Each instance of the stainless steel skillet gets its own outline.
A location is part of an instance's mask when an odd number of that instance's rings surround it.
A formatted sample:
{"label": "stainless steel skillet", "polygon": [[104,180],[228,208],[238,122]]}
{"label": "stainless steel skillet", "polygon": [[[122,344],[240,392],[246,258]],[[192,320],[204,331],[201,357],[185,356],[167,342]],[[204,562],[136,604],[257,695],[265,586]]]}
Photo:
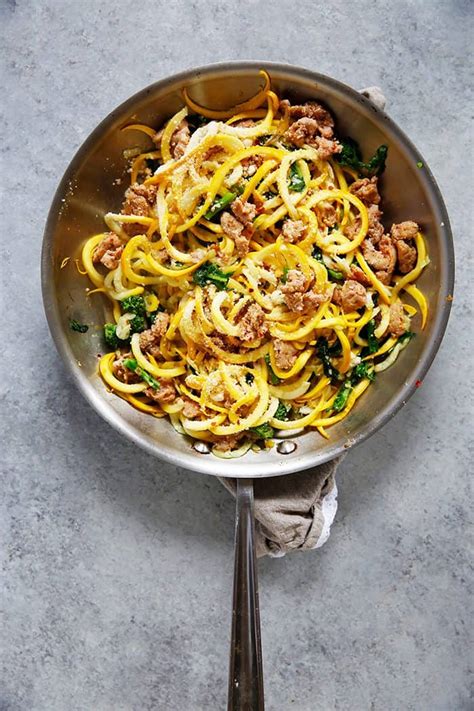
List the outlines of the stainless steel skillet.
{"label": "stainless steel skillet", "polygon": [[[79,389],[93,406],[112,426],[155,456],[195,472],[237,478],[235,570],[229,693],[229,709],[263,709],[263,688],[257,587],[253,537],[253,479],[299,471],[322,463],[366,439],[391,418],[410,397],[424,377],[438,349],[447,324],[454,281],[454,257],[451,232],[444,202],[423,157],[391,119],[356,91],[326,76],[291,66],[264,62],[238,62],[218,64],[186,71],[152,85],[127,100],[102,121],[76,153],[55,194],[45,229],[42,258],[42,285],[45,310],[56,346]],[[106,305],[100,296],[85,299],[85,280],[72,265],[86,237],[103,229],[102,216],[114,206],[119,207],[128,176],[123,151],[133,146],[148,147],[147,138],[118,130],[133,120],[158,126],[182,106],[181,89],[186,85],[197,102],[219,108],[238,103],[257,91],[259,68],[267,69],[278,94],[297,99],[319,99],[326,103],[336,118],[338,135],[350,135],[358,141],[367,156],[383,142],[390,147],[387,168],[382,181],[384,215],[387,222],[416,219],[428,239],[431,264],[419,281],[429,301],[430,313],[426,331],[419,333],[392,368],[371,387],[347,418],[330,430],[331,439],[327,442],[314,433],[302,434],[282,441],[273,449],[234,460],[219,460],[174,431],[169,423],[140,413],[106,390],[97,373],[97,354],[102,352],[101,326],[106,318]],[[70,317],[92,325],[86,335],[76,334],[69,329]],[[61,268],[64,257],[72,258],[66,268]]]}

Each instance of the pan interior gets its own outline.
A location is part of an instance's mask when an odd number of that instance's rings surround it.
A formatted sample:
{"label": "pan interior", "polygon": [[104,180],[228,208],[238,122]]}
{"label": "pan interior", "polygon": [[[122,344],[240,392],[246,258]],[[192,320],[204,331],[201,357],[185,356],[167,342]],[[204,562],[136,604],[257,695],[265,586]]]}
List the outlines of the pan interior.
{"label": "pan interior", "polygon": [[[393,415],[414,391],[416,382],[422,379],[437,350],[447,322],[453,285],[453,258],[451,232],[442,199],[423,158],[388,117],[355,91],[324,76],[287,66],[248,62],[213,66],[181,74],[147,88],[120,106],[98,126],[74,157],[59,187],[52,205],[45,232],[42,271],[44,301],[49,324],[57,346],[80,389],[100,414],[119,430],[155,455],[189,469],[213,474],[240,477],[272,476],[306,468],[326,461],[369,436]],[[178,434],[167,420],[154,418],[135,410],[127,403],[107,391],[97,373],[98,354],[103,353],[102,324],[111,318],[109,308],[101,294],[86,297],[87,278],[78,273],[75,263],[85,239],[92,234],[103,231],[103,214],[119,209],[129,179],[123,150],[137,146],[149,148],[148,138],[137,133],[119,131],[120,127],[130,122],[145,122],[157,127],[182,106],[181,88],[186,85],[196,101],[218,108],[238,103],[254,93],[259,87],[259,68],[267,68],[278,95],[300,100],[315,99],[322,100],[336,117],[338,136],[350,135],[359,142],[365,155],[371,155],[382,142],[389,146],[388,162],[381,183],[385,224],[408,219],[417,221],[426,236],[431,262],[419,282],[429,302],[429,320],[424,332],[420,332],[418,316],[412,324],[418,335],[390,369],[379,377],[345,420],[329,429],[330,439],[326,441],[314,430],[258,454],[250,452],[242,458],[224,461],[194,449],[190,440]],[[78,334],[69,329],[69,318],[91,325],[86,334]],[[65,267],[60,267],[66,257],[71,258]]]}

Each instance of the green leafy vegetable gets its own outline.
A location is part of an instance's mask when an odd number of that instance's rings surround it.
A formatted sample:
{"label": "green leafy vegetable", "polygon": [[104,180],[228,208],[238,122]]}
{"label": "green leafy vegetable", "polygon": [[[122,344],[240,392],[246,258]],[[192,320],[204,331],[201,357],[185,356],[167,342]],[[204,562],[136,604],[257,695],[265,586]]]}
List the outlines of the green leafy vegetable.
{"label": "green leafy vegetable", "polygon": [[116,325],[111,323],[106,323],[104,326],[104,338],[105,342],[110,348],[114,350],[119,347],[119,340],[116,333]]}
{"label": "green leafy vegetable", "polygon": [[280,378],[278,378],[274,372],[271,366],[271,363],[269,354],[266,354],[264,358],[265,361],[267,365],[271,385],[277,385],[281,382]]}
{"label": "green leafy vegetable", "polygon": [[339,379],[339,372],[332,364],[330,357],[329,347],[328,342],[326,338],[322,336],[318,338],[316,345],[316,351],[317,355],[321,360],[323,365],[323,369],[326,377],[331,378],[331,380],[335,380]]}
{"label": "green leafy vegetable", "polygon": [[141,315],[136,315],[130,322],[130,333],[139,333],[143,331],[147,328],[147,323],[145,317]]}
{"label": "green leafy vegetable", "polygon": [[274,435],[274,430],[269,423],[262,423],[264,424],[254,427],[252,427],[248,430],[255,434],[261,439],[271,439]]}
{"label": "green leafy vegetable", "polygon": [[81,333],[85,333],[88,331],[89,327],[88,325],[79,323],[77,320],[73,319],[69,319],[69,321],[70,329],[76,332]]}
{"label": "green leafy vegetable", "polygon": [[144,316],[146,312],[146,308],[145,301],[144,297],[140,295],[136,295],[125,298],[121,301],[121,305],[124,312],[133,313],[138,316]]}
{"label": "green leafy vegetable", "polygon": [[363,379],[367,378],[372,382],[375,378],[375,372],[372,365],[367,362],[361,362],[353,369],[351,374],[344,382],[338,392],[334,401],[333,408],[334,412],[340,412],[346,405],[350,394],[354,386]]}
{"label": "green leafy vegetable", "polygon": [[193,133],[196,129],[205,125],[210,121],[206,118],[198,114],[191,114],[186,117],[191,133]]}
{"label": "green leafy vegetable", "polygon": [[270,139],[274,138],[274,136],[269,134],[265,134],[259,137],[258,136],[257,143],[259,145],[265,145]]}
{"label": "green leafy vegetable", "polygon": [[155,159],[149,158],[145,160],[146,165],[152,172],[153,173],[162,165],[162,161],[158,159]]}
{"label": "green leafy vegetable", "polygon": [[288,266],[284,266],[282,275],[280,279],[281,282],[285,284],[287,281],[288,274],[289,270],[289,267]]}
{"label": "green leafy vegetable", "polygon": [[330,278],[336,281],[344,281],[344,275],[340,272],[334,269],[327,267],[323,259],[323,255],[322,250],[318,246],[314,246],[312,253],[313,258],[321,263],[326,267],[328,274]]}
{"label": "green leafy vegetable", "polygon": [[299,166],[297,162],[293,162],[291,166],[289,172],[288,186],[289,190],[297,192],[301,192],[305,189],[306,185],[303,175]]}
{"label": "green leafy vegetable", "polygon": [[368,343],[368,350],[369,354],[375,353],[379,348],[379,342],[374,333],[376,327],[375,320],[371,319],[367,324],[365,328],[366,335]]}
{"label": "green leafy vegetable", "polygon": [[252,384],[254,381],[254,376],[252,373],[248,372],[247,372],[245,376],[245,379],[248,384]]}
{"label": "green leafy vegetable", "polygon": [[209,283],[213,284],[220,290],[226,289],[230,277],[230,273],[225,273],[215,264],[210,262],[206,262],[195,271],[193,275],[193,282],[202,287]]}
{"label": "green leafy vegetable", "polygon": [[123,361],[124,366],[131,370],[139,376],[148,385],[153,388],[158,390],[161,387],[159,382],[152,376],[138,365],[136,360],[132,358],[128,358]]}
{"label": "green leafy vegetable", "polygon": [[372,381],[375,379],[375,372],[372,365],[368,361],[363,361],[354,367],[352,371],[351,377],[351,381],[353,385],[361,380],[366,378]]}
{"label": "green leafy vegetable", "polygon": [[345,408],[348,399],[353,387],[349,379],[347,379],[340,388],[334,401],[333,408],[334,411],[339,412]]}
{"label": "green leafy vegetable", "polygon": [[407,331],[398,338],[398,343],[402,343],[406,341],[407,339],[410,340],[414,337],[415,337],[415,333],[411,332],[412,331]]}
{"label": "green leafy vegetable", "polygon": [[388,148],[386,145],[381,145],[376,151],[372,157],[365,165],[365,171],[369,177],[374,176],[380,176],[384,172],[387,158]]}
{"label": "green leafy vegetable", "polygon": [[208,210],[204,215],[205,219],[211,220],[222,211],[235,200],[237,196],[237,192],[226,192],[223,196],[217,199],[213,202]]}
{"label": "green leafy vegetable", "polygon": [[341,355],[342,351],[342,346],[338,338],[336,340],[332,345],[328,347],[328,352],[331,357],[336,357]]}
{"label": "green leafy vegetable", "polygon": [[358,173],[366,177],[379,176],[384,172],[388,150],[387,145],[380,145],[370,160],[366,164],[362,160],[362,156],[358,143],[349,137],[342,142],[342,152],[336,155],[336,159],[341,165],[349,167],[353,169]]}
{"label": "green leafy vegetable", "polygon": [[279,400],[279,404],[274,416],[277,419],[281,421],[289,419],[288,418],[289,414],[291,410],[291,405],[285,403]]}

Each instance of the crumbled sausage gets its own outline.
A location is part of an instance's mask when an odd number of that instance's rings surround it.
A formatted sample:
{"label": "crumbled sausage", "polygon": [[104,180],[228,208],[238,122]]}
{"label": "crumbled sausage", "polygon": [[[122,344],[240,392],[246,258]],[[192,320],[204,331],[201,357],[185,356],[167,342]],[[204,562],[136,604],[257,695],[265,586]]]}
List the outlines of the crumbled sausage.
{"label": "crumbled sausage", "polygon": [[250,236],[243,235],[244,229],[244,225],[228,212],[224,212],[221,217],[220,223],[224,233],[232,239],[235,243],[237,253],[241,258],[245,257],[249,250]]}
{"label": "crumbled sausage", "polygon": [[318,124],[316,120],[306,117],[304,117],[292,123],[284,135],[285,139],[296,146],[300,147],[313,142],[318,130]]}
{"label": "crumbled sausage", "polygon": [[306,144],[316,148],[321,160],[328,160],[333,154],[341,151],[342,147],[333,137],[334,121],[331,115],[326,109],[316,102],[308,102],[302,105],[290,106],[289,102],[283,100],[280,104],[280,110],[284,113],[288,112],[290,117],[293,121],[283,136],[286,140],[296,146],[300,147]]}
{"label": "crumbled sausage", "polygon": [[[310,118],[316,122],[320,135],[326,138],[331,138],[333,135],[334,121],[330,113],[322,106],[316,102],[308,102],[302,105],[289,106],[289,113],[291,118],[298,120],[302,118]],[[281,102],[281,105],[285,102]]]}
{"label": "crumbled sausage", "polygon": [[[127,189],[125,196],[125,200],[122,206],[122,214],[143,217],[149,216],[151,207],[156,198],[157,186],[153,185],[146,186],[141,184],[135,183]],[[147,229],[139,223],[129,223],[123,225],[124,231],[131,236],[143,233]]]}
{"label": "crumbled sausage", "polygon": [[350,278],[358,282],[364,286],[370,286],[371,282],[361,268],[352,263],[350,270]]}
{"label": "crumbled sausage", "polygon": [[390,307],[389,331],[392,336],[398,337],[404,334],[408,329],[409,321],[404,311],[402,302],[397,299]]}
{"label": "crumbled sausage", "polygon": [[342,290],[340,286],[335,286],[331,298],[332,303],[333,303],[340,306],[342,303],[342,298],[341,294]]}
{"label": "crumbled sausage", "polygon": [[374,244],[383,236],[384,232],[384,228],[380,220],[382,213],[376,204],[372,204],[368,206],[368,227],[367,236],[371,239]]}
{"label": "crumbled sausage", "polygon": [[306,231],[306,227],[303,221],[297,220],[286,219],[283,224],[281,232],[283,239],[287,242],[293,243],[297,241],[302,237],[303,237]]}
{"label": "crumbled sausage", "polygon": [[289,310],[299,313],[303,313],[310,310],[318,308],[321,304],[329,300],[331,296],[331,291],[318,291],[316,288],[310,289],[312,283],[308,284],[305,275],[299,270],[293,269],[288,271],[286,283],[282,284],[280,288],[284,296],[284,300]]}
{"label": "crumbled sausage", "polygon": [[248,252],[250,240],[253,233],[253,220],[257,213],[257,209],[252,203],[243,201],[240,197],[232,201],[231,208],[233,215],[228,212],[224,212],[221,217],[220,223],[224,233],[234,240],[237,252],[240,257],[244,257]]}
{"label": "crumbled sausage", "polygon": [[295,364],[299,351],[295,348],[291,342],[275,339],[273,342],[273,346],[276,365],[283,370],[288,370]]}
{"label": "crumbled sausage", "polygon": [[246,227],[252,224],[253,219],[256,217],[257,213],[256,207],[252,203],[244,201],[239,197],[234,200],[231,204],[231,208],[232,212],[239,221]]}
{"label": "crumbled sausage", "polygon": [[333,154],[340,153],[342,150],[342,145],[337,142],[338,141],[328,139],[322,136],[317,136],[314,140],[314,145],[317,149],[318,155],[321,160],[329,160]]}
{"label": "crumbled sausage", "polygon": [[256,155],[250,156],[242,160],[241,164],[243,169],[243,173],[244,177],[251,177],[263,163],[266,158],[262,155]]}
{"label": "crumbled sausage", "polygon": [[164,312],[160,312],[156,316],[151,328],[144,331],[140,334],[140,339],[139,341],[140,347],[143,351],[148,352],[155,357],[159,357],[161,353],[159,347],[160,340],[166,332],[168,328],[170,319],[168,314]]}
{"label": "crumbled sausage", "polygon": [[323,201],[324,202],[319,203],[319,212],[322,223],[328,227],[334,227],[337,222],[337,214],[336,209],[331,203]]}
{"label": "crumbled sausage", "polygon": [[220,223],[223,230],[225,234],[235,241],[238,236],[240,235],[244,228],[242,223],[238,221],[235,217],[228,212],[223,212],[221,216]]}
{"label": "crumbled sausage", "polygon": [[239,321],[239,331],[240,338],[244,341],[252,341],[263,338],[268,332],[268,326],[265,319],[265,314],[261,307],[256,303],[251,303],[246,310],[242,309],[243,314]]}
{"label": "crumbled sausage", "polygon": [[190,140],[191,135],[188,123],[186,119],[183,119],[176,130],[172,135],[170,143],[171,153],[174,159],[178,159],[182,157]]}
{"label": "crumbled sausage", "polygon": [[378,178],[375,176],[371,178],[365,178],[354,181],[350,186],[350,192],[361,200],[365,205],[378,204],[380,203],[381,199],[378,189]]}
{"label": "crumbled sausage", "polygon": [[416,236],[419,230],[417,223],[410,221],[404,221],[404,222],[392,225],[391,232],[391,236],[396,248],[398,259],[398,268],[401,273],[407,273],[413,269],[416,263],[417,255],[417,250],[412,241]]}
{"label": "crumbled sausage", "polygon": [[244,433],[238,433],[238,434],[216,437],[216,441],[213,448],[214,449],[225,453],[233,450],[237,448],[237,446],[244,435]]}
{"label": "crumbled sausage", "polygon": [[140,382],[141,378],[133,371],[128,368],[124,365],[124,361],[129,358],[131,358],[134,356],[129,352],[119,357],[119,358],[114,361],[112,365],[112,369],[116,377],[121,381],[125,383],[136,383]]}
{"label": "crumbled sausage", "polygon": [[375,247],[373,243],[370,239],[366,239],[362,242],[361,249],[364,257],[369,265],[373,268],[378,279],[385,284],[389,284],[396,262],[396,250],[389,236],[383,235]]}
{"label": "crumbled sausage", "polygon": [[403,240],[397,240],[395,243],[398,259],[398,269],[403,274],[410,272],[415,266],[417,259],[417,251],[414,246]]}
{"label": "crumbled sausage", "polygon": [[[368,215],[368,223],[367,236],[375,246],[384,233],[384,228],[380,220],[382,213],[376,204],[368,205],[367,211]],[[360,215],[357,215],[352,224],[345,228],[345,233],[350,239],[354,239],[357,235],[361,226],[361,222]]]}
{"label": "crumbled sausage", "polygon": [[144,392],[146,396],[159,403],[166,404],[173,402],[176,398],[177,394],[175,389],[173,383],[168,380],[162,379],[157,379],[160,385],[159,389],[148,387]]}
{"label": "crumbled sausage", "polygon": [[419,227],[416,222],[410,221],[405,221],[398,224],[393,224],[391,230],[391,236],[394,241],[414,239],[419,231]]}
{"label": "crumbled sausage", "polygon": [[109,269],[114,269],[119,266],[120,259],[124,246],[119,237],[115,233],[109,232],[104,237],[94,250],[92,258],[94,263],[101,263]]}
{"label": "crumbled sausage", "polygon": [[201,408],[200,408],[199,404],[187,397],[183,397],[183,407],[181,412],[185,418],[190,419],[198,417],[201,412]]}
{"label": "crumbled sausage", "polygon": [[348,312],[355,311],[365,306],[367,293],[365,287],[357,281],[348,278],[343,284],[340,295],[341,299],[342,308],[344,312]]}

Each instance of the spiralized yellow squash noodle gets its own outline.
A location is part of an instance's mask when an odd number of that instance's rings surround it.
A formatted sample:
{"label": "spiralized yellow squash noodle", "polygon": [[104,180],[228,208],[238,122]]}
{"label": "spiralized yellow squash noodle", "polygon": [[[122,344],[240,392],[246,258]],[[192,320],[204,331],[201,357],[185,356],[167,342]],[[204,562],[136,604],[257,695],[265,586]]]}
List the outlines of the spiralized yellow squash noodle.
{"label": "spiralized yellow squash noodle", "polygon": [[[136,123],[123,127],[132,143],[129,150],[131,182],[121,208],[105,215],[106,231],[88,238],[82,250],[82,265],[95,289],[110,302],[110,322],[103,327],[108,351],[100,360],[99,371],[108,388],[140,410],[154,417],[168,416],[178,432],[209,442],[215,455],[238,456],[253,448],[271,447],[278,433],[307,428],[327,439],[330,426],[344,419],[379,373],[392,365],[412,337],[411,318],[423,329],[427,321],[427,300],[416,283],[428,261],[425,242],[417,224],[409,220],[388,226],[382,223],[380,176],[390,158],[384,145],[364,162],[358,146],[352,140],[338,140],[331,112],[315,100],[292,106],[273,92],[269,75],[263,72],[260,92],[239,106],[216,110],[195,103],[191,87],[183,93],[183,108],[160,129]],[[141,137],[147,148],[133,150],[133,141]]]}

